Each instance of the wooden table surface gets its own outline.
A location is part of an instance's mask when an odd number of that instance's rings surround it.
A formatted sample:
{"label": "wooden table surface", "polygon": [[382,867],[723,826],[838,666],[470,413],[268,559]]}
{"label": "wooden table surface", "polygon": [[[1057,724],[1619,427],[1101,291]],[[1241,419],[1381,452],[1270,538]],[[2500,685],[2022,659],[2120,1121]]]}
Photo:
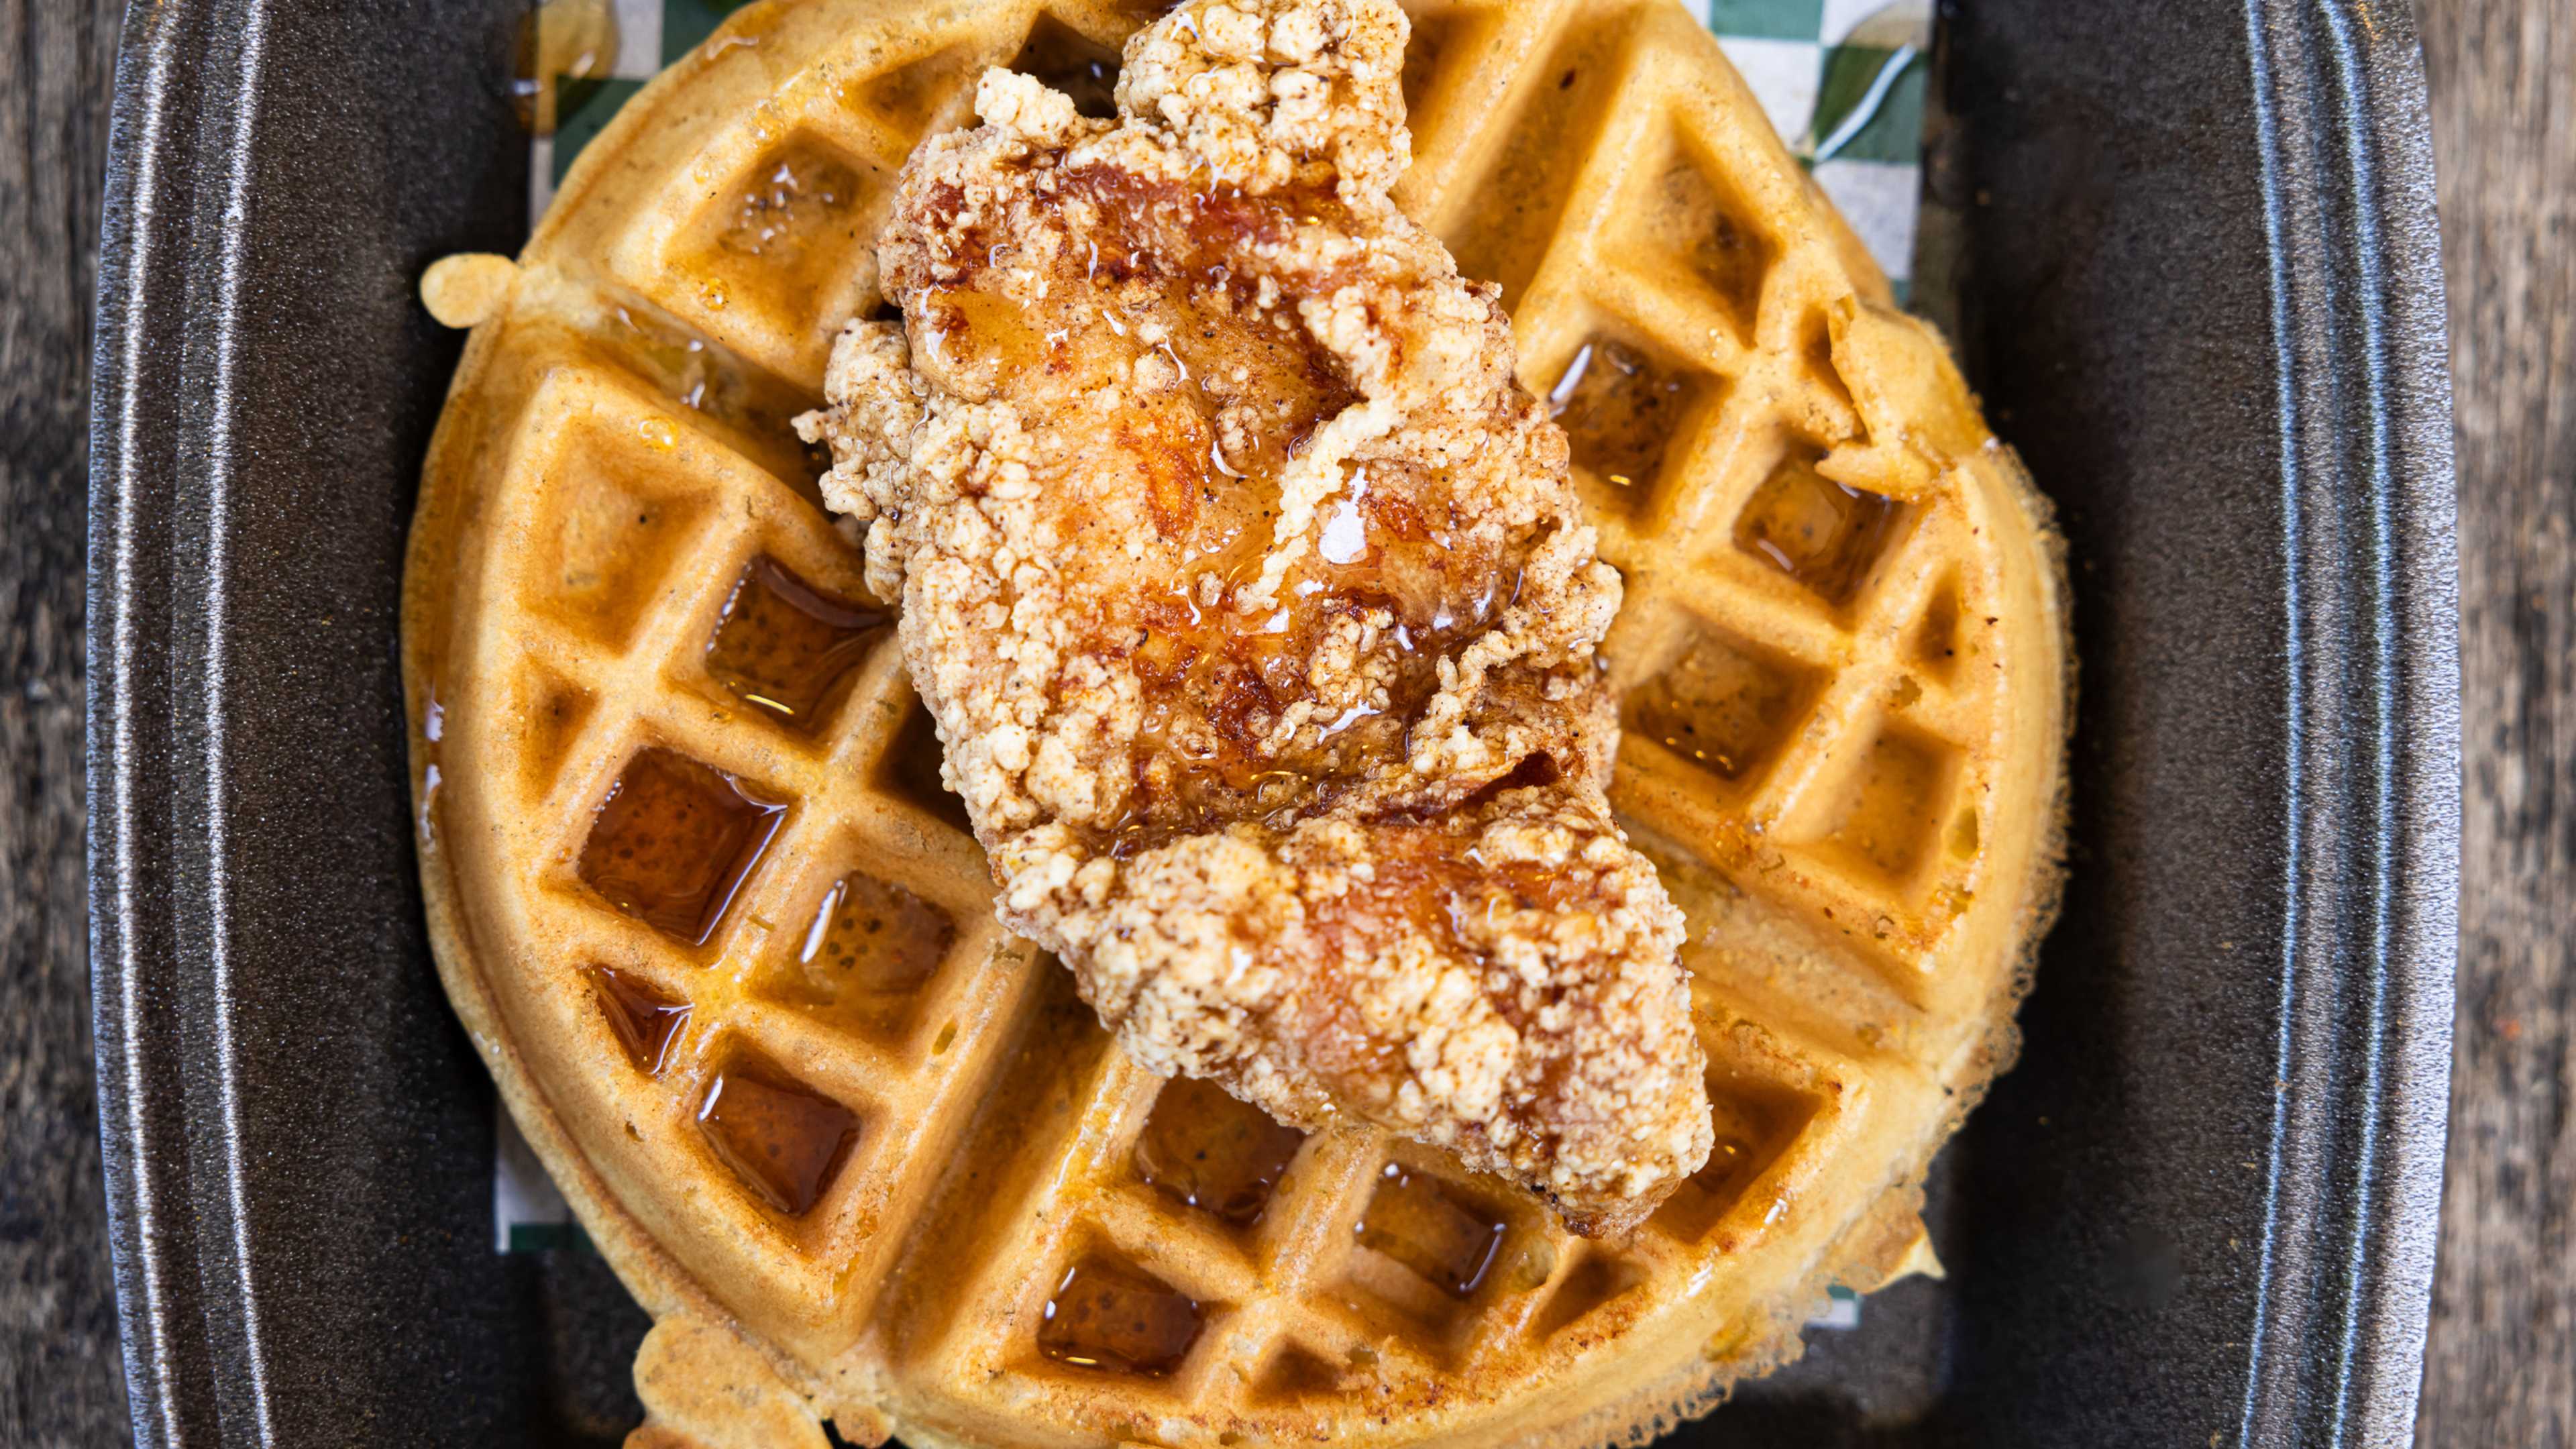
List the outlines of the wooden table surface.
{"label": "wooden table surface", "polygon": [[117,0],[0,0],[0,1446],[106,1446],[127,1438],[117,1331],[106,1249],[87,1018],[83,844],[83,572],[90,328]]}
{"label": "wooden table surface", "polygon": [[[2576,4],[2568,0],[2419,0],[2435,105],[2458,415],[2467,799],[2458,1032],[2444,1234],[2418,1439],[2423,1446],[2576,1446],[2576,838],[2576,232]],[[0,1446],[102,1446],[125,1440],[125,1410],[104,1238],[88,1042],[82,862],[82,579],[89,331],[117,0],[0,0]]]}
{"label": "wooden table surface", "polygon": [[2576,171],[2576,4],[2568,0],[2418,0],[2433,99],[2451,329],[2460,494],[2465,805],[2458,1009],[2444,1226],[2418,1444],[2566,1449],[2576,1441],[2576,1064],[2576,617]]}

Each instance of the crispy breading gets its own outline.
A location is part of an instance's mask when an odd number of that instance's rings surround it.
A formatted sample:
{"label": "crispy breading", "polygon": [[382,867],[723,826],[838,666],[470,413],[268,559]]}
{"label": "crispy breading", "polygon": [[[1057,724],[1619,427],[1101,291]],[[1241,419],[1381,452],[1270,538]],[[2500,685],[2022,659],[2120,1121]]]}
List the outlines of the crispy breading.
{"label": "crispy breading", "polygon": [[1632,1227],[1708,1155],[1712,1129],[1678,949],[1683,919],[1612,820],[1605,793],[1617,726],[1594,653],[1621,595],[1575,505],[1563,435],[1515,379],[1512,337],[1494,287],[1462,281],[1449,254],[1387,200],[1409,150],[1398,83],[1407,23],[1390,0],[1190,0],[1128,43],[1116,122],[1082,119],[1069,99],[1022,75],[987,72],[976,95],[981,127],[931,139],[910,160],[878,257],[899,322],[854,320],[834,349],[824,409],[799,425],[833,448],[827,502],[866,524],[871,583],[901,600],[904,655],[947,745],[945,768],[996,868],[1004,922],[1059,953],[1124,1047],[1148,1068],[1208,1078],[1291,1124],[1314,1130],[1352,1113],[1545,1192],[1579,1232]]}

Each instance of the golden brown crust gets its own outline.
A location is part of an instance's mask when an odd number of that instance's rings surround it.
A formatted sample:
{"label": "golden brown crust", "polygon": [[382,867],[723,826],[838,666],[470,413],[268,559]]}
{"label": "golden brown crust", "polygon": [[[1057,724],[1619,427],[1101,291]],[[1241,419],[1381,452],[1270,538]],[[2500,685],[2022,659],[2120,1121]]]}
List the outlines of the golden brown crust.
{"label": "golden brown crust", "polygon": [[990,71],[978,91],[983,127],[926,142],[908,166],[878,261],[904,323],[854,321],[833,353],[825,411],[805,427],[835,448],[827,501],[867,523],[870,578],[903,598],[906,656],[948,743],[948,779],[966,800],[1003,885],[1003,919],[1062,955],[1133,1056],[1154,1070],[1210,1078],[1290,1124],[1317,1129],[1350,1112],[1542,1190],[1584,1231],[1630,1228],[1704,1161],[1712,1139],[1677,950],[1681,918],[1612,820],[1604,793],[1616,728],[1594,654],[1620,595],[1575,507],[1563,436],[1516,380],[1508,317],[1386,199],[1407,145],[1397,85],[1406,21],[1389,0],[1200,0],[1131,40],[1118,122],[1089,121],[1031,77]]}

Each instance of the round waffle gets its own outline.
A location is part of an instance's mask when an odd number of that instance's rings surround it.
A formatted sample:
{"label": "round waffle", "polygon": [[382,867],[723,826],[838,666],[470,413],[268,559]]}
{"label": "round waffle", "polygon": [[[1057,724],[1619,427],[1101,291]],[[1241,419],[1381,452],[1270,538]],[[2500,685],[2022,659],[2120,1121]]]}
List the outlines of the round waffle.
{"label": "round waffle", "polygon": [[842,320],[880,307],[871,247],[902,161],[920,135],[962,121],[979,71],[1008,64],[1104,108],[1123,38],[1157,7],[1068,0],[756,4],[637,97],[584,154],[518,265],[464,258],[424,282],[434,311],[476,325],[428,461],[406,584],[405,645],[428,917],[447,986],[521,1126],[655,1325],[637,1365],[648,1445],[807,1445],[899,1435],[915,1445],[1592,1444],[1642,1438],[1796,1352],[1798,1325],[1833,1283],[1868,1288],[1921,1260],[1918,1184],[1930,1156],[2013,1049],[2010,1015],[2055,899],[2068,676],[2060,569],[2044,506],[1985,427],[1935,336],[1893,310],[1885,281],[1798,168],[1706,33],[1666,0],[1408,5],[1414,163],[1396,196],[1512,309],[1525,380],[1555,411],[1627,603],[1604,649],[1626,721],[1614,801],[1682,909],[1718,1149],[1641,1231],[1616,1240],[1575,1239],[1531,1196],[1370,1131],[1297,1135],[1203,1084],[1153,1078],[1111,1046],[1059,967],[994,924],[991,883],[851,540],[817,505],[815,458],[794,437]]}

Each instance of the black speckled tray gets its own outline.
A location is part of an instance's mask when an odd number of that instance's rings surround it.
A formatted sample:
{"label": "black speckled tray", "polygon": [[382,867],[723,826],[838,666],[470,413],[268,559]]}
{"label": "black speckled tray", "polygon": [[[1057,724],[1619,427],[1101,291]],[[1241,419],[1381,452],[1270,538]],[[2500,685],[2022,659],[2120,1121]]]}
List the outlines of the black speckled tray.
{"label": "black speckled tray", "polygon": [[[2449,403],[2426,114],[2412,20],[2395,0],[1949,0],[1928,184],[1952,208],[1953,330],[1996,424],[2056,499],[2072,545],[2081,678],[2072,892],[2025,1015],[2027,1053],[1935,1170],[1934,1221],[1951,1277],[1872,1298],[1859,1331],[1813,1334],[1810,1358],[1672,1442],[1756,1446],[2401,1444],[2410,1433],[2437,1222],[2455,945],[2459,772]],[[135,1427],[143,1445],[613,1445],[633,1411],[624,1365],[644,1322],[594,1257],[490,1250],[491,1091],[432,974],[413,880],[395,645],[398,569],[419,460],[457,350],[412,301],[419,268],[442,252],[516,247],[528,157],[503,91],[520,0],[163,0],[133,8],[120,72],[100,291],[89,607],[94,961],[105,1158]]]}

